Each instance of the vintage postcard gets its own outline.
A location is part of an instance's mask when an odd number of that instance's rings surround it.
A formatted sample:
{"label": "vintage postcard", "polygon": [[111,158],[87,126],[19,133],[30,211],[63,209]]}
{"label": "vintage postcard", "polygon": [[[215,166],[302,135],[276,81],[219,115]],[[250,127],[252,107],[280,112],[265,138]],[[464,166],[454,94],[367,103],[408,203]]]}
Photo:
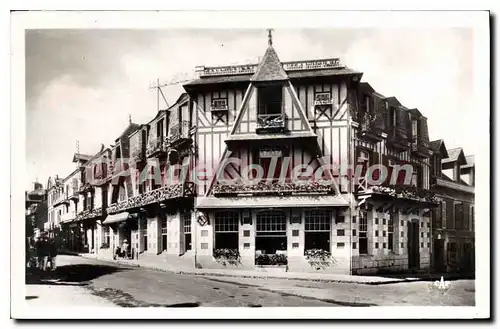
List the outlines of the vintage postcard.
{"label": "vintage postcard", "polygon": [[486,318],[490,316],[489,237],[489,12],[265,12],[46,12],[12,12],[12,148],[20,151],[12,153],[12,318],[127,318],[250,319],[437,318]]}

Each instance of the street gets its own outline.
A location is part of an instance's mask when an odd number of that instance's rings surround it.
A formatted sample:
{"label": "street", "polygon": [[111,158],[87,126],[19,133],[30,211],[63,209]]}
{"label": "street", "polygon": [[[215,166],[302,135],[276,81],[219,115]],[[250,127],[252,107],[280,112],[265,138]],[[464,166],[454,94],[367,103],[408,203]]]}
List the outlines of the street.
{"label": "street", "polygon": [[333,307],[338,306],[430,306],[434,305],[445,306],[473,306],[475,293],[473,280],[452,281],[449,289],[443,292],[433,288],[431,282],[408,282],[393,284],[371,285],[352,283],[331,283],[296,280],[274,279],[255,279],[232,277],[219,277],[182,275],[142,268],[127,267],[107,262],[66,255],[59,255],[57,271],[49,278],[38,280],[31,278],[27,279],[26,300],[34,306],[43,305],[48,298],[52,306],[59,300],[61,305],[84,306],[99,304],[108,306],[131,307],[205,307],[228,306],[232,307],[319,306]]}

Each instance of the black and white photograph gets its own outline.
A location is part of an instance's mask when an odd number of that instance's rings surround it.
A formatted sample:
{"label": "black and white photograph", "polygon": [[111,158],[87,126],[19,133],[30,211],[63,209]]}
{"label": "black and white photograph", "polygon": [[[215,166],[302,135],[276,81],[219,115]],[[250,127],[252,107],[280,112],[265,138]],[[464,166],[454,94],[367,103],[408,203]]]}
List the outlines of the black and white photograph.
{"label": "black and white photograph", "polygon": [[11,231],[12,317],[17,318],[289,318],[489,318],[490,263],[489,146],[489,12],[294,12],[60,12],[13,12],[12,26]]}

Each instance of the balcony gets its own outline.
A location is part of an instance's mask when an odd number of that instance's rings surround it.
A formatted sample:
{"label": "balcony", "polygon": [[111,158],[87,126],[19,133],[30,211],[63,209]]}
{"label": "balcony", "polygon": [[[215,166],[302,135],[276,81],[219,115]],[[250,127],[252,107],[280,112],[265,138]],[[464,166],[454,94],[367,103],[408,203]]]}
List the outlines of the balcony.
{"label": "balcony", "polygon": [[86,184],[81,185],[78,191],[79,194],[84,194],[93,191],[94,187],[89,183],[84,183]]}
{"label": "balcony", "polygon": [[186,182],[163,187],[128,199],[111,205],[107,209],[108,214],[116,213],[130,209],[141,207],[160,202],[185,197],[191,197],[195,195],[195,185],[191,182]]}
{"label": "balcony", "polygon": [[408,150],[410,147],[408,135],[406,129],[399,127],[393,127],[389,129],[389,133],[387,139],[387,145],[400,152]]}
{"label": "balcony", "polygon": [[332,185],[324,185],[317,182],[311,182],[307,181],[301,182],[292,182],[290,179],[284,182],[270,181],[264,180],[255,184],[246,184],[243,182],[238,182],[230,184],[218,184],[214,186],[213,191],[214,196],[220,197],[229,196],[261,196],[265,195],[269,196],[310,195],[317,195],[334,194],[335,191]]}
{"label": "balcony", "polygon": [[157,137],[155,138],[150,140],[148,143],[146,150],[146,157],[148,158],[162,155],[165,153],[164,138],[162,137]]}
{"label": "balcony", "polygon": [[370,142],[380,142],[383,138],[384,129],[385,129],[384,119],[381,115],[373,114],[369,114],[365,112],[365,113],[360,123],[359,134],[360,138]]}
{"label": "balcony", "polygon": [[431,156],[432,152],[431,147],[429,141],[421,137],[414,136],[412,140],[412,153],[420,157],[426,158]]}
{"label": "balcony", "polygon": [[144,161],[145,159],[145,153],[143,149],[141,148],[133,151],[131,155],[132,159],[135,163],[140,163]]}
{"label": "balcony", "polygon": [[281,114],[259,114],[257,118],[257,127],[256,132],[257,134],[264,133],[283,133],[285,128],[285,124],[284,115],[280,113]]}
{"label": "balcony", "polygon": [[385,212],[394,207],[398,208],[405,214],[406,214],[423,209],[435,208],[439,202],[434,193],[430,191],[412,186],[386,186],[378,185],[376,186],[371,186],[362,193],[358,193],[358,195],[370,198],[372,200],[376,201],[377,211]]}
{"label": "balcony", "polygon": [[85,210],[79,213],[76,217],[76,221],[84,220],[87,219],[91,219],[99,217],[103,215],[104,215],[103,209],[101,207],[90,210]]}
{"label": "balcony", "polygon": [[181,121],[172,127],[169,135],[167,139],[167,143],[168,147],[176,148],[185,143],[188,143],[192,141],[191,136],[191,129],[189,121]]}
{"label": "balcony", "polygon": [[73,186],[72,192],[73,193],[69,194],[68,199],[71,200],[78,201],[79,199],[79,190],[77,186]]}

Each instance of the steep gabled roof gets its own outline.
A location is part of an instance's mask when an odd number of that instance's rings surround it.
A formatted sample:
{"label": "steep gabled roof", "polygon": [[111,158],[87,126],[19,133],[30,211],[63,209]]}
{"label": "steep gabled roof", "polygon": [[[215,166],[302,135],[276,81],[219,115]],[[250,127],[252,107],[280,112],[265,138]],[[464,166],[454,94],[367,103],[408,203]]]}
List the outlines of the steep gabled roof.
{"label": "steep gabled roof", "polygon": [[72,162],[84,161],[88,161],[92,156],[92,155],[83,154],[79,153],[75,153],[73,158]]}
{"label": "steep gabled roof", "polygon": [[475,159],[474,155],[467,155],[469,156],[465,156],[466,162],[466,164],[465,165],[461,165],[461,168],[470,168],[475,166]]}
{"label": "steep gabled roof", "polygon": [[117,141],[122,138],[124,137],[128,137],[131,133],[135,131],[141,127],[141,125],[134,123],[130,122],[128,126],[122,133],[115,141]]}
{"label": "steep gabled roof", "polygon": [[402,105],[396,97],[392,96],[390,97],[386,97],[386,101],[390,103],[392,105],[402,106]]}
{"label": "steep gabled roof", "polygon": [[456,148],[450,149],[447,150],[448,154],[448,158],[443,159],[443,163],[446,163],[457,162],[461,165],[465,165],[466,164],[466,160],[463,151],[464,150],[460,147]]}
{"label": "steep gabled roof", "polygon": [[265,81],[274,81],[289,80],[288,76],[284,70],[282,64],[279,59],[273,47],[270,45],[267,49],[265,53],[263,58],[259,64],[254,74],[250,80],[254,82]]}
{"label": "steep gabled roof", "polygon": [[449,157],[444,141],[445,140],[440,139],[438,140],[432,141],[430,142],[431,146],[431,149],[436,153],[440,153],[442,159],[443,158],[444,159]]}

